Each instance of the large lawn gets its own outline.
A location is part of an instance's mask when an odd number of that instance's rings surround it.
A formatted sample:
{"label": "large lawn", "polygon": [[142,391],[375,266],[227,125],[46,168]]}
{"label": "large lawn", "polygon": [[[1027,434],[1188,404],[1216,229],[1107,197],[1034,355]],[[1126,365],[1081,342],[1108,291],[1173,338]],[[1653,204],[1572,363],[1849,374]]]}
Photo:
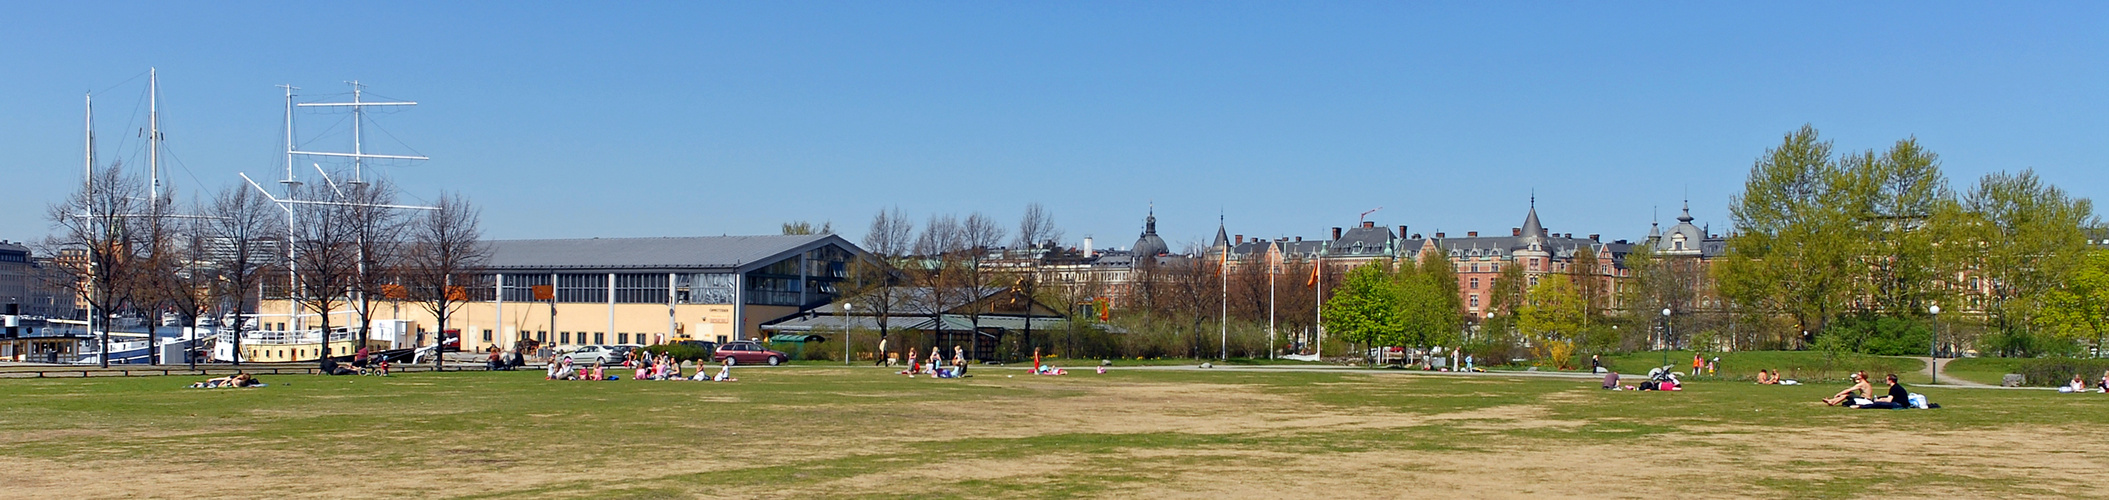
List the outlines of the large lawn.
{"label": "large lawn", "polygon": [[492,497],[496,498],[891,497],[903,498],[1086,497],[1275,498],[1294,497],[1907,497],[2100,498],[2109,464],[2109,396],[2018,390],[1935,388],[1924,391],[1946,409],[1893,411],[1828,408],[1814,401],[1839,386],[1784,387],[1701,381],[1679,393],[1601,392],[1592,380],[1497,375],[1468,377],[1383,371],[1303,372],[1256,368],[1202,371],[1140,369],[1042,378],[1007,369],[980,369],[968,380],[907,379],[878,368],[794,367],[744,369],[737,383],[542,381],[539,372],[415,374],[386,378],[266,377],[268,389],[189,390],[178,377],[0,381],[0,484],[13,498],[201,497]]}

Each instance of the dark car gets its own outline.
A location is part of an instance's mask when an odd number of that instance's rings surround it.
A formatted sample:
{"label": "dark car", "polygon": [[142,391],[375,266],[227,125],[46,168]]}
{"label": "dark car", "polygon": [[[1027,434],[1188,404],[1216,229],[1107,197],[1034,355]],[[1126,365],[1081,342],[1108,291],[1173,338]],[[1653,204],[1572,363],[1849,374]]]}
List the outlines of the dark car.
{"label": "dark car", "polygon": [[716,342],[700,340],[677,340],[669,343],[675,345],[680,345],[692,347],[699,349],[704,353],[712,353],[717,349],[718,345]]}
{"label": "dark car", "polygon": [[717,348],[713,357],[713,362],[723,362],[729,358],[733,364],[757,364],[778,365],[788,360],[789,356],[785,353],[764,348],[758,342],[748,341],[737,341],[727,343]]}

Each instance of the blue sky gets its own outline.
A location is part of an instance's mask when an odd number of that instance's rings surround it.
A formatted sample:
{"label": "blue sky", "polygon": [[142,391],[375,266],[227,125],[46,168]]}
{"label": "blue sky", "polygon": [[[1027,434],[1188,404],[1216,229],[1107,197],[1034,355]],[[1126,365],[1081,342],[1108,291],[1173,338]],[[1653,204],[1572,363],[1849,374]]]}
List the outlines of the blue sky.
{"label": "blue sky", "polygon": [[[485,233],[498,238],[661,236],[773,233],[784,220],[830,221],[854,240],[875,210],[896,205],[913,217],[978,211],[1012,222],[1028,201],[1045,203],[1073,240],[1095,235],[1103,248],[1131,243],[1151,201],[1174,248],[1211,237],[1220,210],[1234,234],[1315,237],[1381,205],[1371,220],[1420,232],[1498,232],[1519,225],[1532,191],[1551,231],[1638,239],[1658,206],[1665,221],[1688,192],[1695,216],[1724,232],[1727,206],[1757,155],[1806,122],[1847,150],[1880,148],[1909,135],[1939,153],[1958,188],[1987,172],[2030,168],[2078,196],[2098,197],[2107,187],[2109,7],[2098,3],[1699,3],[736,2],[73,3],[9,4],[0,25],[0,239],[38,240],[50,231],[42,209],[79,182],[82,93],[95,91],[104,157],[140,161],[136,132],[146,67],[160,68],[171,185],[186,194],[223,188],[244,172],[260,179],[282,177],[279,83],[303,87],[301,100],[335,99],[356,78],[378,95],[422,102],[409,111],[374,116],[371,151],[429,154],[431,162],[377,167],[419,198],[457,189],[484,207]],[[303,141],[318,149],[348,149],[340,115],[302,115]]]}

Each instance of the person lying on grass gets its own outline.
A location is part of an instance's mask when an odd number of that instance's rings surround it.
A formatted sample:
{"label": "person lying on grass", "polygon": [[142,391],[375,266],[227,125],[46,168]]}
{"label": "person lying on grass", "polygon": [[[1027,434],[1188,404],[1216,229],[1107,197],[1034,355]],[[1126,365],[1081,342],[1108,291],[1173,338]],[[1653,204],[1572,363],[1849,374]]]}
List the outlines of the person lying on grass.
{"label": "person lying on grass", "polygon": [[1850,375],[1854,385],[1831,397],[1822,400],[1827,406],[1836,406],[1848,402],[1856,392],[1863,399],[1871,399],[1873,395],[1871,385],[1867,380],[1864,372],[1856,372]]}
{"label": "person lying on grass", "polygon": [[241,373],[230,376],[215,378],[192,384],[190,388],[214,388],[237,387],[259,387],[264,385],[252,376],[245,373]]}
{"label": "person lying on grass", "polygon": [[1770,385],[1777,384],[1778,380],[1774,376],[1770,374],[1769,370],[1761,369],[1757,375],[1756,383],[1762,385]]}

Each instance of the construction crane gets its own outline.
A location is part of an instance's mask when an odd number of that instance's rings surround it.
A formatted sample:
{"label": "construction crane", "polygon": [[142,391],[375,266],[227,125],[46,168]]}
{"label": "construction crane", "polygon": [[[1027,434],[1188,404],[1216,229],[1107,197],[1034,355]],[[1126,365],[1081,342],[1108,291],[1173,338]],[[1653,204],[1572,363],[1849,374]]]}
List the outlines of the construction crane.
{"label": "construction crane", "polygon": [[1358,216],[1358,222],[1366,222],[1366,217],[1370,214],[1382,210],[1382,206],[1363,212]]}

